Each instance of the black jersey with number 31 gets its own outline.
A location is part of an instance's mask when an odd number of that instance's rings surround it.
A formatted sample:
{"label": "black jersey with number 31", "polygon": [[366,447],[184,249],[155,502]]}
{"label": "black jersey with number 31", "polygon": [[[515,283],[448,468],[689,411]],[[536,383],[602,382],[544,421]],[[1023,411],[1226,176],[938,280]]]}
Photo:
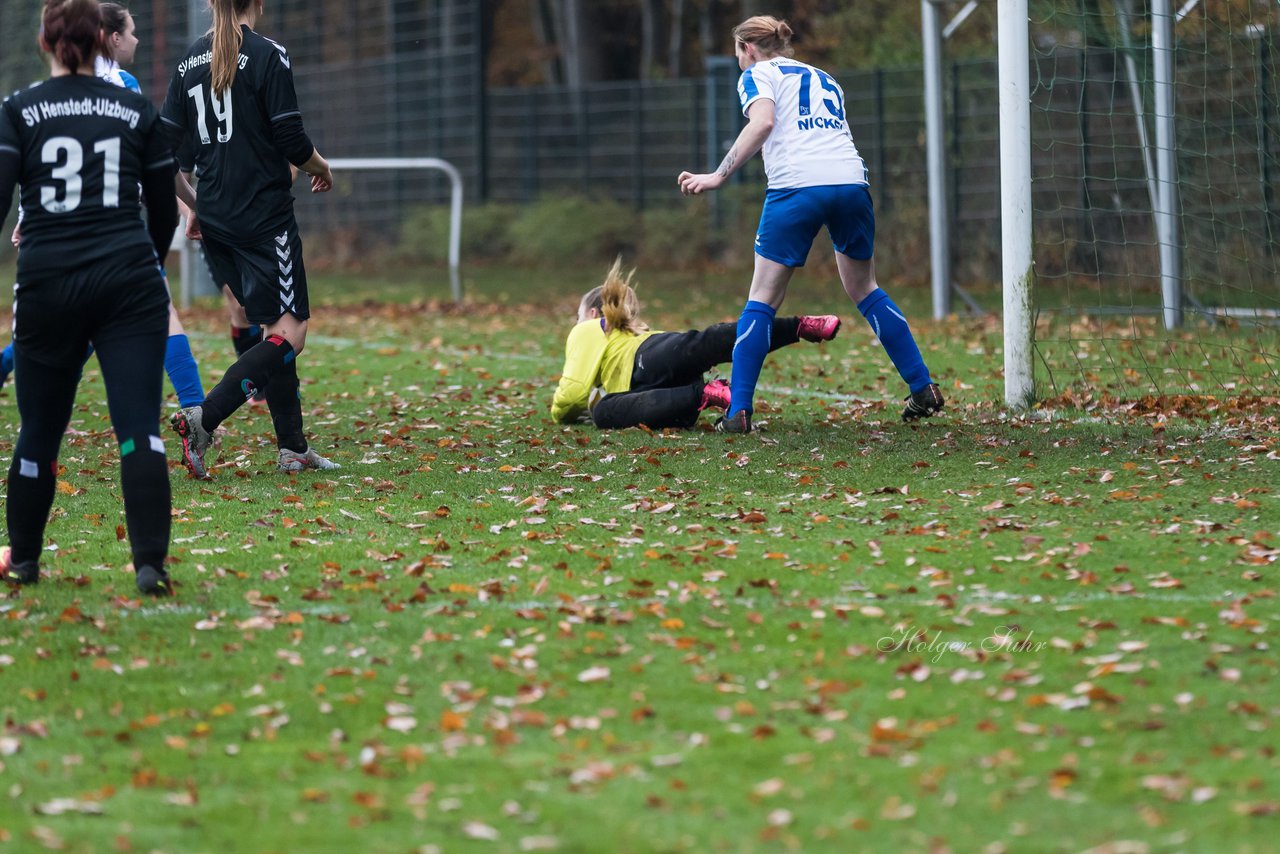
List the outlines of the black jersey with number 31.
{"label": "black jersey with number 31", "polygon": [[252,244],[277,233],[292,221],[293,205],[290,165],[276,145],[271,123],[300,114],[289,57],[284,47],[242,25],[243,38],[236,75],[229,92],[212,92],[211,79],[212,35],[196,41],[178,66],[161,111],[162,120],[174,133],[181,133],[194,148],[196,170],[199,175],[197,211],[202,229],[222,241],[234,244]]}
{"label": "black jersey with number 31", "polygon": [[24,211],[18,266],[18,281],[84,267],[107,257],[125,261],[135,252],[138,258],[155,257],[154,246],[141,217],[139,182],[145,170],[173,168],[173,154],[159,126],[157,111],[145,98],[93,76],[65,74],[9,96],[0,108],[0,148],[17,152],[22,159],[21,203]]}

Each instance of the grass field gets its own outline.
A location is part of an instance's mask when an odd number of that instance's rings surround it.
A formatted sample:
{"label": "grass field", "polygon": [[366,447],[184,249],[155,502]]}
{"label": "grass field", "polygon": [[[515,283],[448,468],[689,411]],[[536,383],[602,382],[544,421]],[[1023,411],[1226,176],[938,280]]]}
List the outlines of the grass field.
{"label": "grass field", "polygon": [[[442,283],[325,278],[312,285],[318,309],[302,365],[304,407],[315,446],[344,466],[330,475],[277,475],[269,416],[246,408],[228,423],[211,483],[196,483],[174,466],[173,601],[139,602],[126,569],[116,465],[99,378],[91,363],[66,445],[42,584],[0,598],[0,851],[318,852],[323,851],[1272,851],[1280,830],[1280,668],[1275,647],[1280,412],[1271,400],[1151,399],[1113,408],[1083,395],[1017,419],[1001,409],[999,323],[985,319],[930,324],[906,294],[927,359],[951,401],[945,416],[914,426],[899,424],[901,386],[887,359],[831,282],[797,281],[787,309],[841,312],[848,322],[835,343],[789,347],[766,364],[755,435],[555,427],[546,414],[576,296],[596,279],[483,269],[469,274],[466,310],[422,301],[448,292]],[[658,328],[698,326],[735,314],[742,285],[710,276],[642,276],[641,293]],[[220,310],[211,302],[186,315],[207,382],[232,359]],[[10,387],[0,393],[8,460],[17,419]]]}

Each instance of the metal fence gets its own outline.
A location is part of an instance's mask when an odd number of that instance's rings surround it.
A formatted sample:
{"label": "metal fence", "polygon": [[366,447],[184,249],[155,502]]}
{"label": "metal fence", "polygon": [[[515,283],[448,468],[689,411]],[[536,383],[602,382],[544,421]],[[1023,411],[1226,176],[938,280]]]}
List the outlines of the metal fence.
{"label": "metal fence", "polygon": [[[678,203],[675,177],[682,169],[713,169],[740,127],[733,63],[712,63],[705,77],[657,82],[596,83],[574,90],[562,87],[488,88],[484,78],[485,26],[481,4],[462,0],[369,0],[354,15],[350,4],[329,0],[276,0],[258,29],[289,47],[308,131],[329,157],[439,157],[454,163],[463,174],[469,205],[488,201],[523,205],[546,195],[578,193],[608,197],[640,212]],[[1060,49],[1035,55],[1033,95],[1035,222],[1051,251],[1036,263],[1078,274],[1115,274],[1145,265],[1154,239],[1131,93],[1122,81],[1117,50]],[[1184,214],[1191,239],[1210,241],[1258,239],[1275,246],[1278,121],[1274,48],[1268,39],[1256,39],[1226,51],[1179,54],[1179,110],[1183,117]],[[915,67],[836,73],[845,91],[851,132],[868,164],[884,242],[899,261],[895,275],[924,280],[927,240],[926,183],[921,70]],[[955,279],[962,283],[998,281],[999,230],[996,71],[994,60],[952,64],[947,103]],[[408,172],[353,176],[325,197],[299,192],[299,210],[316,256],[343,263],[397,239],[400,224],[419,206],[448,203],[449,185],[443,177]],[[134,69],[157,104],[194,29],[187,5],[144,0],[132,3],[141,45]],[[0,83],[14,88],[42,74],[30,41],[13,36],[0,61]],[[0,3],[0,26],[7,33],[34,33],[39,2]],[[761,168],[757,157],[740,180],[758,187]]]}

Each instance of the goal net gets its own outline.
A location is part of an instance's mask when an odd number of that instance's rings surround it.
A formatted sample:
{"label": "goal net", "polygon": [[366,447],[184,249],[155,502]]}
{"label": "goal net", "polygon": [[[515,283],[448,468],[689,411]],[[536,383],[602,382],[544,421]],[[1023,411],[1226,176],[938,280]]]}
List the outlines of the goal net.
{"label": "goal net", "polygon": [[1031,0],[1030,4],[1031,232],[1035,282],[1032,301],[1034,385],[1038,399],[1135,398],[1150,395],[1275,396],[1280,388],[1280,78],[1276,37],[1280,22],[1276,4],[1230,0]]}

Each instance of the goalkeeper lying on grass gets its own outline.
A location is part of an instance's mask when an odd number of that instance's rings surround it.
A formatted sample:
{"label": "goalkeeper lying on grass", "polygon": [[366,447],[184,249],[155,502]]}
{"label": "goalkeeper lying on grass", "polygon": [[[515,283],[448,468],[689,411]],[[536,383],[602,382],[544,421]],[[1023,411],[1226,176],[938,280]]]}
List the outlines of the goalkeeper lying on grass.
{"label": "goalkeeper lying on grass", "polygon": [[[600,429],[617,429],[645,425],[652,429],[693,427],[704,408],[726,409],[729,402],[729,385],[721,379],[706,383],[703,374],[717,365],[730,362],[738,325],[732,321],[682,333],[653,331],[638,318],[640,304],[630,283],[633,273],[621,275],[621,258],[614,263],[603,284],[586,293],[580,303],[577,322],[567,338],[565,363],[551,408],[552,419],[562,424],[590,419]],[[770,351],[801,341],[822,342],[834,338],[841,324],[838,316],[775,317],[771,330]]]}

